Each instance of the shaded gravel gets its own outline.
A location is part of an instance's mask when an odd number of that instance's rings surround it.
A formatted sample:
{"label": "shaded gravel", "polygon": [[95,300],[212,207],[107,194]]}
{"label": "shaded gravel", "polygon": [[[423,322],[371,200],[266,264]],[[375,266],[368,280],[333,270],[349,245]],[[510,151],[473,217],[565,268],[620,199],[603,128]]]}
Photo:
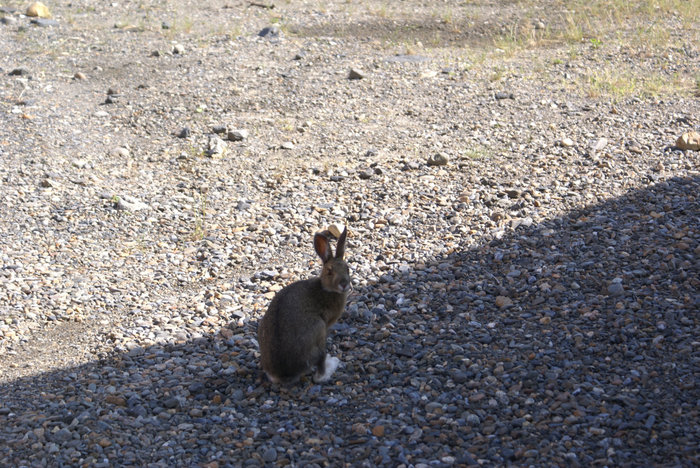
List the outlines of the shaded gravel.
{"label": "shaded gravel", "polygon": [[[489,56],[479,67],[453,43],[412,54],[378,45],[371,35],[355,40],[327,26],[349,14],[286,6],[285,27],[270,26],[267,9],[215,6],[178,12],[193,21],[189,32],[165,10],[143,20],[129,8],[99,16],[75,2],[54,12],[57,23],[24,31],[30,20],[10,11],[0,27],[0,246],[0,466],[466,466],[473,465],[640,466],[691,466],[699,463],[700,154],[672,148],[680,133],[698,128],[699,100],[683,93],[657,98],[589,97],[560,84],[586,74],[601,52],[582,44],[575,54],[554,51],[542,76],[531,77],[536,51],[509,60]],[[256,324],[276,290],[318,269],[310,240],[315,231],[337,221],[350,227],[347,253],[355,284],[346,313],[330,334],[329,348],[343,363],[328,384],[279,387],[266,382],[258,366]],[[609,60],[638,60],[640,73],[657,68],[661,58],[630,48],[611,54]],[[697,46],[687,40],[686,57],[697,57]],[[683,60],[667,73],[687,72]]]}

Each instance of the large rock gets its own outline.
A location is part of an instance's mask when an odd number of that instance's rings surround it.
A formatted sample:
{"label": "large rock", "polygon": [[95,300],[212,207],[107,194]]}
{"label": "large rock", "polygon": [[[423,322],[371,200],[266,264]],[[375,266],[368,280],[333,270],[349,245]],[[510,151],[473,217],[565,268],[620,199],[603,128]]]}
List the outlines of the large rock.
{"label": "large rock", "polygon": [[32,17],[47,18],[51,17],[48,7],[44,4],[40,2],[34,2],[28,7],[26,12],[26,16]]}
{"label": "large rock", "polygon": [[209,157],[217,159],[223,157],[226,150],[226,144],[222,139],[214,135],[210,135],[208,141],[207,146],[206,153]]}
{"label": "large rock", "polygon": [[341,236],[342,232],[345,230],[345,226],[335,223],[328,226],[328,231],[330,231],[333,236],[337,239]]}
{"label": "large rock", "polygon": [[676,142],[676,148],[683,150],[687,150],[700,151],[700,133],[694,131],[690,131],[685,133],[678,138]]}
{"label": "large rock", "polygon": [[359,80],[364,78],[366,74],[362,71],[356,68],[351,68],[348,75],[348,79],[353,80]]}
{"label": "large rock", "polygon": [[442,153],[437,153],[428,158],[427,163],[430,166],[443,166],[448,164],[449,160],[448,156],[446,154]]}
{"label": "large rock", "polygon": [[249,131],[244,129],[235,129],[227,132],[227,136],[228,140],[233,141],[242,141],[247,139],[249,135]]}

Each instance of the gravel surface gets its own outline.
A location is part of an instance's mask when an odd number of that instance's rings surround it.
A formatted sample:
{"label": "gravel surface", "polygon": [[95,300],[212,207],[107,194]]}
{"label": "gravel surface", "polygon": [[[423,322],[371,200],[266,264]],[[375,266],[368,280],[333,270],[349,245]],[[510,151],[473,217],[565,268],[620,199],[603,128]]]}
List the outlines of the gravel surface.
{"label": "gravel surface", "polygon": [[[668,16],[668,46],[598,44],[590,41],[510,52],[493,48],[493,35],[519,19],[537,17],[556,26],[544,3],[533,11],[481,2],[437,15],[420,2],[400,2],[407,15],[387,11],[381,2],[278,2],[273,9],[237,1],[194,6],[182,1],[99,4],[82,0],[49,7],[54,16],[38,24],[22,14],[27,5],[2,4],[0,28],[0,408],[0,466],[496,466],[695,466],[700,464],[700,152],[676,149],[677,137],[700,128],[700,99],[683,85],[647,93],[643,78],[660,73],[670,84],[698,78],[698,23],[679,30],[673,15]],[[350,226],[346,256],[355,282],[346,312],[329,334],[329,351],[343,362],[329,383],[316,386],[309,377],[288,388],[270,384],[258,367],[257,323],[275,292],[290,282],[319,273],[311,236],[333,222]],[[602,70],[630,67],[639,91],[596,88]],[[454,28],[463,17],[472,18],[471,27]]]}

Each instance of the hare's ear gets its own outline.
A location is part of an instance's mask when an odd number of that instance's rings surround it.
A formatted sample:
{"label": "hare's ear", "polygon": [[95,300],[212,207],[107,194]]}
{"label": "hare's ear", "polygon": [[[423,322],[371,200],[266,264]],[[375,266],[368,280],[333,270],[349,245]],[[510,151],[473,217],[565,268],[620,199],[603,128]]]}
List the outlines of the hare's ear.
{"label": "hare's ear", "polygon": [[342,259],[344,255],[346,236],[347,238],[347,227],[346,225],[343,232],[340,236],[337,244],[335,257],[338,259]]}
{"label": "hare's ear", "polygon": [[331,259],[333,255],[330,245],[328,237],[322,233],[316,233],[314,237],[314,246],[317,253],[324,263],[325,263]]}

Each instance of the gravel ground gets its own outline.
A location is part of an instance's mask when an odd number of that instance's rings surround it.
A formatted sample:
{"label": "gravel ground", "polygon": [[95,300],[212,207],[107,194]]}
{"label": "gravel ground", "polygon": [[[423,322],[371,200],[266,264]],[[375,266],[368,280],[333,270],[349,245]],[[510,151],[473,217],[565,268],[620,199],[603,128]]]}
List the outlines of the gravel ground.
{"label": "gravel ground", "polygon": [[[668,17],[669,45],[657,50],[638,44],[581,43],[523,50],[493,50],[491,37],[520,17],[554,21],[545,1],[533,11],[482,2],[453,8],[450,21],[415,1],[400,2],[407,14],[392,22],[382,3],[281,2],[272,10],[244,2],[210,2],[205,8],[180,1],[100,4],[82,0],[51,6],[53,19],[35,24],[22,14],[26,5],[4,4],[0,26],[0,437],[0,465],[7,466],[574,466],[698,466],[700,423],[700,153],[674,147],[681,133],[700,129],[700,99],[681,85],[654,93],[596,88],[603,70],[634,70],[623,78],[639,87],[653,74],[675,84],[698,78],[698,24],[678,29],[673,15]],[[330,334],[329,350],[343,362],[330,383],[315,386],[309,377],[289,388],[269,384],[258,365],[257,322],[276,290],[319,271],[311,236],[332,223],[348,223],[350,234],[346,254],[356,286],[343,317]],[[471,27],[455,28],[462,14],[473,18]]]}

